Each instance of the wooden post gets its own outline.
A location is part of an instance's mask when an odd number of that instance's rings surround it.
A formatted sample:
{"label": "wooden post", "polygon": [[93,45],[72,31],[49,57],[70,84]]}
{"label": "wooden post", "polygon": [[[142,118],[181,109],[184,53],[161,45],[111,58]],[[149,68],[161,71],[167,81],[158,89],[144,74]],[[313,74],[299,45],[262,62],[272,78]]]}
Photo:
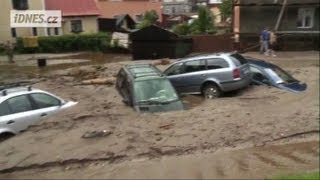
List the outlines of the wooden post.
{"label": "wooden post", "polygon": [[287,0],[284,0],[282,6],[281,11],[280,12],[275,26],[274,31],[277,31],[279,27],[281,20],[282,19],[285,8],[286,8]]}

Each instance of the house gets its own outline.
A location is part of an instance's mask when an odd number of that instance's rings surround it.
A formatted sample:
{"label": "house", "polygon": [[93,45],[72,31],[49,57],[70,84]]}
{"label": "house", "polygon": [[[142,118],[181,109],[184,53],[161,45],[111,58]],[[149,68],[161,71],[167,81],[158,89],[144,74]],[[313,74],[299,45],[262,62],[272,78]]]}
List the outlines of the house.
{"label": "house", "polygon": [[179,58],[183,57],[191,52],[192,48],[192,38],[181,38],[176,34],[172,32],[166,30],[160,27],[155,25],[150,26],[131,33],[129,36],[131,43],[132,55],[134,60],[143,59],[148,59],[171,58]]}
{"label": "house", "polygon": [[84,32],[89,33],[94,33],[98,32],[98,28],[97,19],[100,14],[95,2],[95,0],[45,0],[45,6],[46,10],[61,10],[62,14],[62,28],[47,28],[47,35],[58,35],[76,33],[80,33]]}
{"label": "house", "polygon": [[192,12],[193,4],[191,0],[163,0],[163,6],[162,13],[166,15],[179,15]]}
{"label": "house", "polygon": [[41,36],[46,35],[46,33],[45,28],[30,27],[26,27],[12,28],[10,25],[10,10],[44,10],[44,7],[43,0],[2,0],[1,3],[0,10],[1,14],[0,19],[0,43],[3,43],[7,41],[7,40],[14,41],[16,37],[31,36]]}
{"label": "house", "polygon": [[319,0],[238,0],[233,2],[233,31],[235,34],[235,40],[239,43],[240,49],[245,49],[255,45],[259,44],[259,36],[261,32],[265,27],[269,27],[269,29],[274,30],[278,37],[278,44],[280,49],[287,50],[319,50]]}
{"label": "house", "polygon": [[110,19],[120,15],[127,14],[131,17],[137,22],[141,21],[144,13],[147,11],[154,10],[156,11],[159,17],[159,21],[161,22],[161,0],[95,0],[100,12],[101,13],[100,18],[108,18]]}
{"label": "house", "polygon": [[222,0],[209,0],[208,2],[208,6],[210,9],[215,18],[215,24],[219,24],[222,23],[222,18],[221,13],[219,7],[219,6],[222,2]]}
{"label": "house", "polygon": [[122,15],[118,15],[113,18],[98,18],[98,24],[100,33],[101,32],[123,32],[125,33],[130,32],[135,29],[136,23],[128,14],[124,14]]}
{"label": "house", "polygon": [[199,5],[207,6],[208,4],[208,0],[163,0],[163,4],[162,13],[166,15],[174,15],[172,16],[179,15],[186,15],[193,12],[196,12]]}
{"label": "house", "polygon": [[162,27],[167,28],[169,29],[178,24],[184,23],[188,23],[194,18],[190,17],[197,14],[195,13],[187,13],[189,14],[174,15],[170,15],[162,14],[162,20],[163,18]]}

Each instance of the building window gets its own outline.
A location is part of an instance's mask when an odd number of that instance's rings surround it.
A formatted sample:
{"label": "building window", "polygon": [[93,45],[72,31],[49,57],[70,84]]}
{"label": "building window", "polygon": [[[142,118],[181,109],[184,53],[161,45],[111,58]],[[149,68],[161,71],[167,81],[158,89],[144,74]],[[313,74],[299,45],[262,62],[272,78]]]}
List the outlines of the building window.
{"label": "building window", "polygon": [[18,10],[27,10],[29,8],[28,5],[28,0],[12,0],[12,3],[13,9]]}
{"label": "building window", "polygon": [[176,8],[174,7],[172,7],[172,9],[171,13],[174,14],[176,13]]}
{"label": "building window", "polygon": [[301,8],[298,10],[298,14],[297,27],[300,28],[312,28],[314,24],[314,8]]}
{"label": "building window", "polygon": [[11,28],[11,36],[14,38],[18,37],[17,36],[16,28]]}
{"label": "building window", "polygon": [[51,29],[49,28],[47,28],[47,35],[50,36],[51,36]]}
{"label": "building window", "polygon": [[60,28],[56,27],[54,29],[54,35],[59,35],[59,29]]}
{"label": "building window", "polygon": [[33,27],[32,30],[32,35],[34,36],[38,36],[38,32],[36,27]]}
{"label": "building window", "polygon": [[79,33],[83,31],[82,25],[82,21],[80,20],[71,20],[71,32],[75,33]]}

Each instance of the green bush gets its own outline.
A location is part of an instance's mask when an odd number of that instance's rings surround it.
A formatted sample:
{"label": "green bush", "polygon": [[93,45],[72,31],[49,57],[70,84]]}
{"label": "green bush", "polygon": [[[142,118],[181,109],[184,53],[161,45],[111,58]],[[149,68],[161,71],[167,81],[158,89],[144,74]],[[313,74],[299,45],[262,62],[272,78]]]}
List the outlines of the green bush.
{"label": "green bush", "polygon": [[32,48],[24,47],[22,38],[17,38],[16,52],[21,53],[61,53],[65,52],[88,51],[107,51],[110,47],[111,35],[104,33],[97,33],[93,34],[73,34],[58,36],[48,36],[38,37],[38,48]]}
{"label": "green bush", "polygon": [[190,32],[190,26],[186,23],[182,23],[180,24],[179,24],[173,27],[173,32],[179,35],[188,35]]}

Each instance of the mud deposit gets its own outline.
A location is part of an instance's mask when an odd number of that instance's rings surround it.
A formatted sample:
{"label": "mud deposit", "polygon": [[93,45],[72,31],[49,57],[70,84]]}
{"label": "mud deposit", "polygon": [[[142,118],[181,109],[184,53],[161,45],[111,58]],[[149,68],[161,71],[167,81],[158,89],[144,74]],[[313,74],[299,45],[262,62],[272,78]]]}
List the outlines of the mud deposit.
{"label": "mud deposit", "polygon": [[[80,84],[81,80],[115,76],[122,64],[135,62],[126,61],[87,66],[76,67],[64,70],[55,70],[39,76],[38,81],[34,86],[54,93],[66,99],[79,101],[78,105],[29,128],[26,132],[0,143],[0,178],[197,178],[264,178],[278,174],[319,169],[319,61],[317,57],[306,61],[300,60],[286,60],[272,61],[292,73],[296,78],[308,84],[308,90],[302,93],[293,93],[273,88],[257,86],[248,88],[225,96],[217,100],[205,101],[199,96],[187,96],[183,98],[188,110],[183,111],[152,114],[138,114],[129,107],[124,105],[120,97],[113,86],[101,85],[90,85],[84,86]],[[108,133],[103,135],[87,138],[82,136],[94,131]],[[161,70],[165,67],[160,65]]]}

